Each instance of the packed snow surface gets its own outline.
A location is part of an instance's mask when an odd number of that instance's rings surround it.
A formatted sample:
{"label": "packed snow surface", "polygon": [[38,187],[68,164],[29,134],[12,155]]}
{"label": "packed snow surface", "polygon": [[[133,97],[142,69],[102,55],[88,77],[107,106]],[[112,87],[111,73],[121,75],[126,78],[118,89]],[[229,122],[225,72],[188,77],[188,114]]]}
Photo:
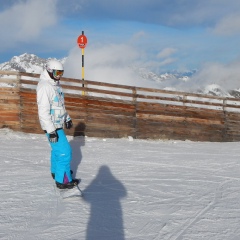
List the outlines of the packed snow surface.
{"label": "packed snow surface", "polygon": [[79,239],[92,240],[194,240],[202,239],[213,240],[240,240],[240,146],[238,142],[233,143],[195,142],[188,141],[136,140],[130,137],[125,139],[106,139],[83,137],[68,137],[73,149],[72,169],[77,178],[81,178],[80,186],[85,196],[66,199],[61,198],[50,175],[49,166],[50,148],[45,135],[29,134],[14,132],[7,129],[0,129],[0,173],[0,239],[33,240],[39,239],[64,240],[75,240]]}

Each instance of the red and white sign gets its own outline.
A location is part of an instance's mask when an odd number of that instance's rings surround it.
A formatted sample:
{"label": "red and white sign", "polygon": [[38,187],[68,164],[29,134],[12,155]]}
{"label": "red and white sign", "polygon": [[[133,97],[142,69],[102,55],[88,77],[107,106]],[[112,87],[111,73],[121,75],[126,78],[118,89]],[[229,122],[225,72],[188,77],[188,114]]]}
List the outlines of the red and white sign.
{"label": "red and white sign", "polygon": [[78,43],[79,48],[85,48],[87,44],[87,37],[84,35],[80,35],[77,40],[77,45]]}

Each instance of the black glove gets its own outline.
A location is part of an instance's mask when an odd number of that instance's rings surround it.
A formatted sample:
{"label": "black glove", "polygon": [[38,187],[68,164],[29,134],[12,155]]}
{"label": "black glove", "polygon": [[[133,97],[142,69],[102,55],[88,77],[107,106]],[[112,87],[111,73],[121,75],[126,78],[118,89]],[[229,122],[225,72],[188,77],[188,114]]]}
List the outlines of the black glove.
{"label": "black glove", "polygon": [[55,143],[58,142],[58,135],[56,131],[52,131],[54,132],[49,133],[49,140],[51,143]]}
{"label": "black glove", "polygon": [[65,122],[65,125],[67,129],[69,129],[73,127],[73,125],[72,120],[68,120],[70,121]]}

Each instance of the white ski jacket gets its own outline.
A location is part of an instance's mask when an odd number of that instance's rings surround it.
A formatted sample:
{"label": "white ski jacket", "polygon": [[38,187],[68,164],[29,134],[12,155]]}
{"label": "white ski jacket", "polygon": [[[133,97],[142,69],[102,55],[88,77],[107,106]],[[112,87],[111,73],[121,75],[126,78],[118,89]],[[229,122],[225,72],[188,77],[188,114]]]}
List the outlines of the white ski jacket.
{"label": "white ski jacket", "polygon": [[58,128],[64,128],[64,122],[71,120],[71,119],[67,112],[65,108],[64,99],[64,95],[60,86],[59,81],[55,81],[51,79],[47,71],[45,69],[40,76],[40,80],[37,87],[37,96],[38,112],[41,128],[49,133],[53,132]]}

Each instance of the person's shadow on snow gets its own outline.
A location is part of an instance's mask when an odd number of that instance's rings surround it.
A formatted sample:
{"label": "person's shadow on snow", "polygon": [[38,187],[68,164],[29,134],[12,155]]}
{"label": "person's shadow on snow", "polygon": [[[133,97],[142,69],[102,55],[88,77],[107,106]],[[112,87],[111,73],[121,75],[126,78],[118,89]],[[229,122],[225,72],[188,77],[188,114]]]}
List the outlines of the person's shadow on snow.
{"label": "person's shadow on snow", "polygon": [[85,146],[85,132],[84,134],[85,128],[85,124],[81,122],[75,127],[73,136],[74,138],[69,142],[71,146],[72,150],[72,151],[71,170],[73,171],[72,178],[74,179],[76,178],[76,174],[78,170],[78,168],[82,160],[82,156],[81,147],[84,146]]}
{"label": "person's shadow on snow", "polygon": [[121,204],[119,200],[127,195],[126,190],[122,183],[113,176],[108,166],[102,166],[99,171],[95,179],[86,188],[83,192],[84,196],[84,200],[88,202],[91,206],[91,214],[88,223],[86,236],[86,240],[124,240],[124,234],[123,217]]}

